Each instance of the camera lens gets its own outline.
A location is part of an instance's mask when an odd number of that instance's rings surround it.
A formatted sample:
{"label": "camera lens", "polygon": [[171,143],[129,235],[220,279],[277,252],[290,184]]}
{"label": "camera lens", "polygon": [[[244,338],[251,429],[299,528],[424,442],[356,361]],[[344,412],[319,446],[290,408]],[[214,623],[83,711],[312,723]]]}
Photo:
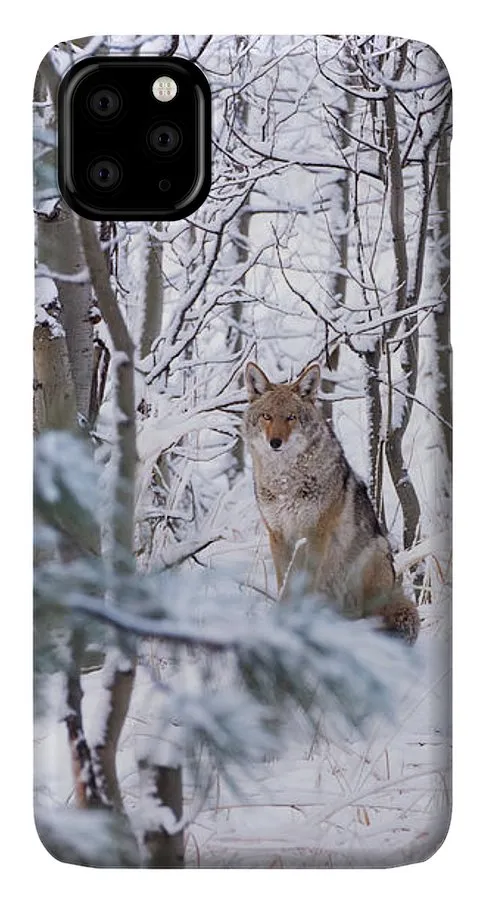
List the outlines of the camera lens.
{"label": "camera lens", "polygon": [[174,153],[180,147],[182,140],[182,136],[180,130],[175,125],[168,123],[164,123],[153,126],[148,133],[148,142],[150,147],[158,153],[166,155]]}
{"label": "camera lens", "polygon": [[122,175],[121,168],[115,160],[102,158],[94,161],[89,168],[88,175],[89,180],[95,188],[105,191],[114,189],[118,185],[121,180]]}
{"label": "camera lens", "polygon": [[97,89],[90,94],[88,100],[88,107],[91,113],[98,118],[105,119],[112,119],[117,115],[121,108],[122,103],[120,94],[116,89],[107,87]]}

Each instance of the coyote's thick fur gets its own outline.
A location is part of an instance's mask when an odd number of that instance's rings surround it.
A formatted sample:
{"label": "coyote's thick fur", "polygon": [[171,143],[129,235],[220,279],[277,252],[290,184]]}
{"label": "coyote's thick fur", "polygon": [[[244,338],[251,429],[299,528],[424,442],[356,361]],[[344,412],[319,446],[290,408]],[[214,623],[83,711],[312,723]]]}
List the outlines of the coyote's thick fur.
{"label": "coyote's thick fur", "polygon": [[244,436],[252,456],[256,499],[269,536],[279,592],[284,596],[298,578],[306,591],[323,595],[346,615],[355,618],[372,615],[379,616],[383,627],[399,634],[412,644],[420,630],[417,606],[406,597],[396,581],[390,547],[380,528],[364,484],[353,473],[338,441],[315,401],[320,381],[320,370],[317,364],[309,366],[295,382],[288,384],[273,384],[256,364],[248,363],[245,374],[250,404],[244,415]]}

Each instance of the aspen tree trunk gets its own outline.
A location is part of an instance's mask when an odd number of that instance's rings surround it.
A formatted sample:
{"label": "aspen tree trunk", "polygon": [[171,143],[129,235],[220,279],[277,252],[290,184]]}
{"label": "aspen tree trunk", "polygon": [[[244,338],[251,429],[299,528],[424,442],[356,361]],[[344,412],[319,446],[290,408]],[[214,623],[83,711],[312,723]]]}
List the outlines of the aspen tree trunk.
{"label": "aspen tree trunk", "polygon": [[[50,215],[38,213],[36,217],[36,261],[50,273],[58,295],[55,307],[35,325],[33,338],[34,372],[34,430],[36,434],[48,429],[79,430],[79,415],[87,417],[92,369],[92,330],[88,315],[90,296],[89,284],[83,276],[84,265],[74,225],[74,214],[62,203],[58,203]],[[80,808],[98,808],[106,805],[96,782],[90,749],[84,734],[80,669],[85,643],[84,628],[78,627],[72,630],[69,643],[70,662],[66,676],[66,722],[76,802]],[[36,78],[35,97],[45,102],[50,96],[52,104],[48,125],[55,126],[57,77],[47,57]],[[61,551],[63,560],[72,560],[80,550],[66,542]],[[99,552],[99,534],[89,535],[89,548]]]}
{"label": "aspen tree trunk", "polygon": [[[436,213],[434,217],[435,225],[435,239],[437,247],[439,276],[444,304],[439,312],[434,314],[437,337],[437,354],[439,378],[438,403],[438,411],[442,418],[451,426],[452,420],[451,387],[450,309],[450,286],[449,241],[450,228],[449,213],[449,137],[445,132],[440,139],[438,150],[437,169],[435,195]],[[448,459],[452,461],[452,434],[451,427],[443,426],[443,433]]]}
{"label": "aspen tree trunk", "polygon": [[369,450],[370,466],[370,491],[380,524],[385,528],[385,513],[383,501],[383,474],[385,454],[385,443],[381,437],[381,424],[383,420],[383,413],[381,396],[380,381],[381,347],[379,342],[376,348],[365,353],[364,357],[367,369],[365,381],[365,389],[368,419]]}
{"label": "aspen tree trunk", "polygon": [[[51,217],[38,217],[37,261],[45,265],[56,283],[60,304],[60,322],[66,342],[58,341],[59,361],[50,370],[52,381],[41,390],[43,403],[37,402],[37,427],[61,427],[77,430],[80,416],[87,419],[89,412],[93,358],[92,325],[89,314],[92,284],[115,347],[123,355],[118,360],[117,398],[118,406],[118,463],[115,500],[114,543],[119,550],[116,560],[122,570],[130,570],[133,519],[131,498],[134,465],[133,364],[130,339],[124,341],[123,322],[110,288],[107,270],[93,223],[81,220],[61,201]],[[81,705],[83,696],[80,674],[85,645],[83,628],[74,628],[71,635],[71,664],[67,674],[67,726],[77,804],[85,808],[104,806],[120,811],[121,804],[115,765],[116,747],[129,700],[127,685],[131,687],[135,669],[131,666],[131,683],[125,665],[121,670],[125,678],[116,678],[117,670],[113,673],[112,701],[106,725],[105,754],[97,748],[93,755],[84,736]],[[45,82],[46,93],[52,101],[52,127],[54,127],[59,78],[48,54],[41,64],[41,76]],[[49,374],[45,336],[37,329],[34,352],[36,385]],[[137,855],[137,844],[126,817],[120,816],[119,821],[130,848],[130,861]],[[68,559],[74,558],[76,551],[67,548]],[[95,550],[100,552],[100,537],[97,533]],[[61,395],[61,402],[52,400],[57,395]],[[60,409],[66,416],[61,420]]]}
{"label": "aspen tree trunk", "polygon": [[[236,265],[246,262],[248,258],[248,245],[247,241],[249,232],[250,217],[248,213],[242,213],[236,219],[235,226],[237,237],[234,247],[236,259]],[[242,335],[239,326],[242,322],[243,312],[243,302],[236,299],[231,305],[231,315],[234,325],[229,329],[228,344],[231,354],[239,353],[242,349]],[[232,450],[233,464],[228,474],[231,484],[244,469],[244,444],[242,440],[238,440]],[[237,387],[242,388],[245,383],[242,372],[238,377]],[[238,283],[243,290],[246,277],[242,276]]]}
{"label": "aspen tree trunk", "polygon": [[[87,414],[91,376],[89,352],[84,352],[92,338],[85,329],[84,314],[87,306],[77,284],[58,281],[57,286],[61,303],[60,320],[63,324],[36,324],[34,331],[34,429],[37,434],[44,430],[55,429],[78,431],[78,413]],[[106,800],[98,789],[90,749],[85,737],[82,714],[82,691],[80,673],[85,644],[84,629],[77,626],[70,635],[70,663],[66,677],[66,723],[73,775],[76,804],[81,808],[99,808],[107,805]],[[44,264],[52,271],[61,271],[70,275],[67,263],[77,259],[78,274],[82,267],[72,244],[76,239],[71,212],[59,209],[52,220],[39,215],[37,221],[37,245],[38,261]],[[68,561],[79,555],[79,548],[67,543],[61,550],[63,560]],[[99,534],[91,534],[88,539],[91,552],[99,552]],[[83,337],[82,341],[69,340],[68,333],[78,331]],[[60,260],[62,246],[66,255]]]}
{"label": "aspen tree trunk", "polygon": [[[420,510],[419,501],[404,460],[402,449],[402,441],[411,415],[412,401],[416,385],[418,361],[418,328],[405,342],[403,354],[404,360],[402,367],[406,377],[406,390],[407,396],[399,423],[393,422],[391,409],[386,440],[386,458],[393,483],[401,505],[403,520],[403,544],[405,548],[412,546],[419,534]],[[396,114],[396,99],[393,91],[388,89],[387,98],[383,101],[386,127],[390,201],[390,215],[396,278],[397,310],[403,310],[417,299],[408,297],[409,283],[409,272],[404,219],[405,208],[404,199],[404,188]],[[401,77],[404,60],[404,52],[402,58],[396,67],[396,81]],[[408,322],[406,318],[405,328]]]}
{"label": "aspen tree trunk", "polygon": [[[236,266],[243,264],[248,260],[248,240],[250,224],[250,214],[246,211],[242,211],[236,216],[233,227],[233,250]],[[231,305],[231,316],[233,324],[229,329],[227,343],[231,354],[235,354],[241,351],[243,343],[240,327],[243,316],[243,304],[241,300],[235,300]],[[247,133],[249,106],[246,98],[241,94],[235,98],[234,123],[238,132]],[[233,463],[228,473],[230,484],[234,482],[237,477],[244,469],[244,444],[242,440],[238,440],[232,450]],[[238,36],[236,40],[236,54],[243,50],[247,45],[247,36]],[[236,284],[243,291],[246,283],[246,277],[244,274]],[[244,377],[241,371],[237,381],[237,387],[244,388]],[[237,68],[241,78],[244,81],[245,64]]]}
{"label": "aspen tree trunk", "polygon": [[[335,196],[328,213],[328,226],[330,234],[330,247],[331,251],[329,267],[330,273],[327,279],[328,289],[335,303],[341,305],[345,303],[347,277],[345,273],[348,263],[348,223],[350,188],[349,173],[344,173],[334,188]],[[341,126],[339,144],[343,152],[348,147],[350,139],[349,135],[351,118],[354,106],[353,98],[347,94],[343,93],[336,108]],[[338,345],[330,355],[327,362],[331,372],[336,373],[338,369],[340,354],[340,349]],[[322,406],[323,412],[326,419],[333,420],[333,402],[324,399]],[[324,378],[322,380],[322,389],[326,394],[333,393],[335,389],[335,382]]]}
{"label": "aspen tree trunk", "polygon": [[[80,245],[98,305],[109,332],[113,348],[115,425],[116,431],[114,506],[112,525],[112,565],[119,575],[128,574],[134,570],[133,543],[134,515],[134,481],[136,458],[134,373],[134,347],[111,286],[107,263],[100,244],[95,224],[80,217],[77,221]],[[116,812],[122,814],[126,834],[135,850],[136,841],[124,813],[123,802],[116,769],[116,760],[119,740],[131,699],[136,669],[136,655],[130,642],[118,650],[110,651],[104,664],[102,676],[106,705],[103,731],[93,751],[93,763],[100,788]],[[113,602],[118,601],[114,591]]]}
{"label": "aspen tree trunk", "polygon": [[147,250],[147,265],[144,304],[140,334],[140,342],[139,351],[141,359],[147,356],[154,341],[160,335],[162,324],[163,300],[163,283],[162,270],[163,252],[162,243],[158,244],[147,234],[146,239],[148,243]]}
{"label": "aspen tree trunk", "polygon": [[[181,822],[183,811],[182,766],[174,763],[162,765],[143,759],[138,762],[142,795],[153,798],[161,816],[161,821],[156,828],[153,824],[147,826],[143,833],[144,864],[145,868],[184,868],[184,832],[182,823],[179,828],[175,823]],[[164,827],[163,821],[165,815],[173,827]],[[169,735],[166,739],[171,740]]]}
{"label": "aspen tree trunk", "polygon": [[34,328],[33,344],[34,360],[34,430],[36,435],[47,429],[74,429],[76,421],[76,399],[65,335],[53,333],[48,325],[36,324]]}
{"label": "aspen tree trunk", "polygon": [[[141,358],[148,355],[155,340],[160,336],[162,329],[163,301],[163,245],[155,242],[147,232],[147,257],[146,280],[140,332],[139,353]],[[170,809],[176,819],[181,819],[183,807],[182,780],[182,766],[155,765],[148,758],[138,761],[139,776],[142,792],[148,792],[161,809]],[[172,834],[162,828],[146,827],[142,840],[144,851],[143,865],[148,868],[179,868],[184,866],[184,834],[182,829],[176,834]],[[164,480],[168,481],[168,471],[162,454],[156,462],[163,472]]]}
{"label": "aspen tree trunk", "polygon": [[[110,285],[107,267],[92,223],[80,219],[79,227],[86,260],[100,309],[108,327],[113,345],[116,370],[115,394],[117,433],[117,462],[114,523],[113,528],[115,565],[120,573],[132,571],[134,567],[133,546],[134,512],[134,481],[136,461],[135,406],[133,373],[134,347]],[[128,710],[135,678],[136,656],[127,648],[126,654],[116,654],[106,662],[104,684],[109,696],[108,712],[102,742],[97,744],[94,758],[95,766],[100,768],[102,785],[115,808],[122,812],[123,806],[116,770],[116,755],[120,735]],[[144,842],[148,855],[147,866],[152,867],[183,865],[183,831],[174,835],[161,830],[145,834]],[[148,772],[152,771],[161,807],[167,804],[167,796],[181,814],[182,796],[181,767],[148,766]]]}

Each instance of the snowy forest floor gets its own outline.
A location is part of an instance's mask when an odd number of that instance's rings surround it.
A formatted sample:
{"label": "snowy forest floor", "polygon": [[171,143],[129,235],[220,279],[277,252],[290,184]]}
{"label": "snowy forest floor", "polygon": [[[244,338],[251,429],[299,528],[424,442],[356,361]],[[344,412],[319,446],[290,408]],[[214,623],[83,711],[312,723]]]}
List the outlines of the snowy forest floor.
{"label": "snowy forest floor", "polygon": [[[427,858],[439,845],[446,832],[450,813],[450,697],[451,683],[449,617],[446,611],[446,597],[434,596],[433,603],[420,607],[423,628],[413,652],[413,680],[403,688],[393,723],[382,719],[374,723],[365,738],[340,721],[323,720],[319,735],[310,734],[298,722],[289,723],[287,743],[279,758],[251,766],[251,774],[234,772],[240,788],[237,793],[205,763],[199,763],[205,788],[195,787],[189,766],[184,771],[184,806],[188,824],[185,831],[187,867],[230,868],[283,867],[366,867],[404,864]],[[139,665],[132,700],[119,745],[118,773],[127,809],[135,818],[140,791],[136,761],[140,743],[156,728],[150,716],[153,675],[163,678],[170,673],[162,646],[149,642],[142,650],[146,665]],[[51,676],[49,710],[35,729],[35,764],[36,802],[43,805],[67,805],[73,802],[72,782],[64,722],[60,721],[61,697],[59,677]],[[247,582],[271,588],[271,563],[260,527],[255,541],[247,542],[247,520],[243,535],[233,533],[200,555],[213,568],[235,560],[246,568]],[[95,728],[102,689],[100,671],[83,676],[85,726],[88,739]],[[263,614],[268,601],[256,596],[257,614]]]}
{"label": "snowy forest floor", "polygon": [[[365,867],[400,864],[425,858],[442,841],[449,816],[449,736],[442,727],[449,696],[449,672],[443,664],[449,656],[446,643],[425,626],[420,640],[422,656],[428,658],[413,690],[403,699],[395,728],[376,728],[367,741],[344,733],[337,737],[323,735],[309,742],[294,740],[280,759],[252,766],[253,781],[244,787],[244,800],[216,780],[186,833],[187,866],[211,867]],[[36,739],[37,801],[64,805],[72,801],[72,780],[64,724],[51,717],[38,724]],[[137,737],[147,723],[144,701],[147,673],[140,667],[131,707],[120,742],[118,771],[128,811],[137,805],[137,776],[135,754]],[[96,705],[98,672],[85,677],[87,733]],[[184,784],[184,799],[187,811],[200,805],[190,782]]]}

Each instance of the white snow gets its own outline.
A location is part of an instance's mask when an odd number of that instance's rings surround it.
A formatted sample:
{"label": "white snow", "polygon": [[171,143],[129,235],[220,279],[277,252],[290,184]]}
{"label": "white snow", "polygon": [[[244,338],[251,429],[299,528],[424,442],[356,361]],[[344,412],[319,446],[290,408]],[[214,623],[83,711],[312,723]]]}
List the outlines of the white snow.
{"label": "white snow", "polygon": [[[331,713],[322,721],[320,734],[310,734],[301,722],[289,722],[284,751],[269,750],[268,762],[251,762],[250,775],[242,776],[238,766],[228,769],[239,789],[237,794],[200,758],[206,790],[195,789],[189,765],[183,767],[187,864],[208,867],[296,867],[389,865],[426,856],[445,831],[449,813],[450,791],[450,643],[442,620],[447,620],[446,601],[421,608],[424,620],[416,651],[418,661],[412,681],[404,681],[394,721],[377,720],[364,738]],[[188,678],[192,692],[199,676],[200,660],[180,669],[180,656],[168,654],[154,642],[149,642],[143,655],[145,664],[138,668],[131,706],[121,737],[117,766],[125,801],[136,822],[142,817],[137,759],[149,758],[158,765],[178,766],[183,750],[183,732],[174,720],[160,738],[160,724],[171,715],[164,693],[157,690],[156,681]],[[63,805],[72,801],[72,782],[64,726],[49,716],[38,726],[36,740],[36,791],[39,804]],[[99,671],[83,677],[85,722],[88,740],[96,741],[100,706],[104,692]],[[149,820],[172,827],[175,822],[159,819],[160,809],[154,802],[147,805]],[[226,558],[212,548],[205,552],[215,566]],[[252,576],[256,581],[263,575],[264,559],[260,557]],[[260,598],[255,625],[265,613],[265,600]],[[222,692],[225,681],[223,668],[220,675]],[[393,645],[390,641],[390,666]]]}

